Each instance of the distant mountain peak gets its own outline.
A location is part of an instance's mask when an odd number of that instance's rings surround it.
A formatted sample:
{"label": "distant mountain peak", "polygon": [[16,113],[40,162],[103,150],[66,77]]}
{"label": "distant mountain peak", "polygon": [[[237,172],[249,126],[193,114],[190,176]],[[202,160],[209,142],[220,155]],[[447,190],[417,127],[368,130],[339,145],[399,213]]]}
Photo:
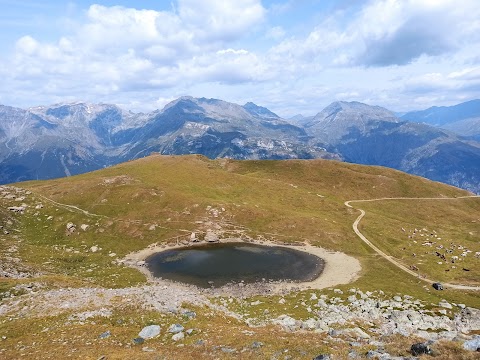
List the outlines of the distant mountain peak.
{"label": "distant mountain peak", "polygon": [[259,106],[252,102],[248,102],[242,107],[246,110],[253,115],[255,115],[260,116],[265,118],[280,119],[280,117],[265,107]]}

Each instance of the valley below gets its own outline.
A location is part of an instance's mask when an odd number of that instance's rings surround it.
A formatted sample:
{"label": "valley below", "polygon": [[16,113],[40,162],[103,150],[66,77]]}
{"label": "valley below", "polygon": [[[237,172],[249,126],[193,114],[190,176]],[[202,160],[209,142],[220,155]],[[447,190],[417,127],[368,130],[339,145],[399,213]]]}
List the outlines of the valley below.
{"label": "valley below", "polygon": [[[59,179],[0,186],[0,299],[0,357],[7,359],[200,359],[406,359],[434,357],[438,359],[477,359],[480,341],[480,198],[465,190],[382,167],[357,165],[331,160],[212,160],[200,155],[168,156],[156,154],[85,174]],[[149,256],[160,251],[231,242],[285,247],[310,253],[324,260],[324,271],[314,281],[292,282],[266,280],[250,284],[240,280],[220,287],[199,287],[152,276],[145,263]]]}

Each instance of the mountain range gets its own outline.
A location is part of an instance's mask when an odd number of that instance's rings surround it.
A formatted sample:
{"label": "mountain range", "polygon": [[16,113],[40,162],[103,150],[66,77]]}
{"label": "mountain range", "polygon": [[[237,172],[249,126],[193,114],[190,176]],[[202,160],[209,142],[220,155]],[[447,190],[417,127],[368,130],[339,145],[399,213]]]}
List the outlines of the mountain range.
{"label": "mountain range", "polygon": [[98,169],[145,156],[153,152],[164,154],[203,154],[210,158],[259,159],[301,159],[324,158],[362,164],[386,166],[446,183],[475,192],[480,192],[480,146],[474,133],[453,132],[465,123],[472,124],[480,100],[456,105],[460,108],[432,108],[421,112],[407,113],[400,118],[386,109],[355,102],[334,102],[312,117],[297,116],[290,120],[284,119],[267,109],[250,102],[244,106],[215,99],[181,97],[158,110],[148,113],[134,113],[109,104],[73,103],[23,109],[0,105],[0,183],[7,183],[35,179],[46,179],[72,175]]}
{"label": "mountain range", "polygon": [[402,119],[415,122],[421,122],[448,130],[460,135],[480,141],[480,100],[476,99],[453,106],[447,107],[432,107],[425,110],[409,112],[403,115]]}

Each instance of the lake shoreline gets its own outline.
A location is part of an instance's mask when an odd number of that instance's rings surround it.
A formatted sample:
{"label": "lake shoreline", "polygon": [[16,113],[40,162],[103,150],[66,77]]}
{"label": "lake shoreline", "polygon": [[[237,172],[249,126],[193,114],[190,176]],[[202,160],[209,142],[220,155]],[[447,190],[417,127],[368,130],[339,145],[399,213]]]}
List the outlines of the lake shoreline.
{"label": "lake shoreline", "polygon": [[[282,247],[305,252],[318,257],[323,260],[324,264],[323,270],[318,277],[310,281],[295,282],[287,281],[280,281],[261,283],[245,284],[244,288],[250,288],[254,293],[256,288],[261,293],[271,293],[276,294],[288,292],[294,290],[321,289],[350,283],[358,279],[361,268],[360,261],[353,257],[341,252],[332,251],[305,243],[293,245],[287,244],[281,244],[274,242],[262,240],[254,240],[244,241],[238,238],[225,238],[216,243],[238,243],[253,244],[265,246]],[[125,265],[136,268],[144,274],[150,282],[157,283],[168,283],[183,284],[168,280],[155,278],[145,265],[145,260],[150,256],[156,253],[174,249],[200,247],[211,243],[203,241],[204,242],[194,242],[187,244],[153,244],[144,249],[127,255],[122,261]],[[185,286],[197,288],[200,291],[210,290],[216,293],[229,293],[232,287],[231,285],[209,289],[203,289],[194,285],[184,284]]]}

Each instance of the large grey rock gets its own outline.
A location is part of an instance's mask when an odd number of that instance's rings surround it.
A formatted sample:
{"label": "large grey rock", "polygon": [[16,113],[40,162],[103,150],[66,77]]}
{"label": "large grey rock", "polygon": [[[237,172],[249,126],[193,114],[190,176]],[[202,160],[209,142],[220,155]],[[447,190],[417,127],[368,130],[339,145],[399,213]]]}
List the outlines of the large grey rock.
{"label": "large grey rock", "polygon": [[140,331],[139,336],[140,337],[144,339],[148,339],[153,338],[159,335],[160,333],[161,327],[158,325],[150,325],[145,327]]}
{"label": "large grey rock", "polygon": [[457,330],[466,333],[473,331],[480,331],[480,309],[470,308],[472,307],[467,307],[462,309],[459,313],[455,315],[454,320]]}
{"label": "large grey rock", "polygon": [[465,341],[463,345],[463,348],[467,350],[474,351],[480,351],[480,336],[478,335],[473,338],[473,339]]}

